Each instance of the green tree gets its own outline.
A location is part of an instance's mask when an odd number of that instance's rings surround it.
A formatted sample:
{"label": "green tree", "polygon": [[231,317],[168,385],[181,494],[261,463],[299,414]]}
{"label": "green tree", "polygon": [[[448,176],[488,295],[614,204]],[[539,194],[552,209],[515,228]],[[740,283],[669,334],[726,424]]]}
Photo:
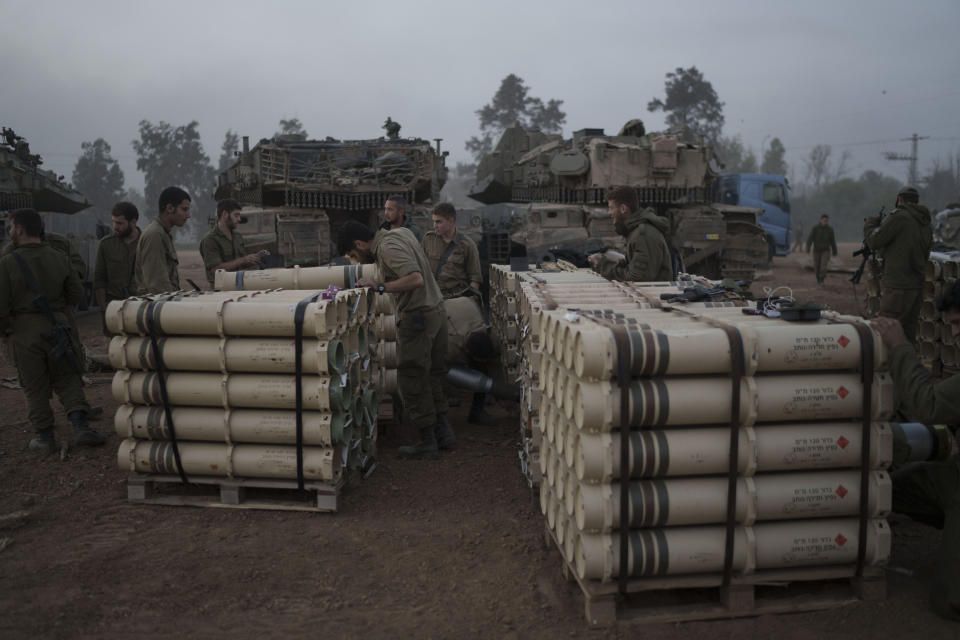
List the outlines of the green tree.
{"label": "green tree", "polygon": [[280,119],[279,124],[280,130],[275,133],[274,137],[285,136],[298,136],[305,140],[308,136],[308,135],[301,122],[298,118],[292,118],[288,119]]}
{"label": "green tree", "polygon": [[535,129],[545,133],[561,133],[567,116],[561,109],[563,100],[551,99],[545,103],[542,99],[529,95],[529,88],[524,83],[523,79],[511,73],[502,80],[499,88],[490,102],[475,112],[479,119],[480,135],[471,137],[464,146],[471,154],[476,162],[492,151],[495,140],[508,127],[518,124],[528,129]]}
{"label": "green tree", "polygon": [[82,153],[75,166],[72,177],[72,184],[92,203],[97,214],[104,214],[109,212],[114,204],[124,197],[124,175],[117,161],[111,155],[111,146],[101,137],[92,142],[85,142],[81,144]]}
{"label": "green tree", "polygon": [[161,191],[168,186],[181,186],[191,195],[193,215],[188,223],[188,230],[195,235],[198,230],[205,228],[205,215],[213,211],[213,194],[216,178],[216,172],[203,148],[198,130],[198,121],[193,121],[184,126],[175,127],[162,121],[155,125],[145,119],[139,123],[140,138],[131,142],[137,155],[137,168],[145,174],[144,196],[154,215]]}
{"label": "green tree", "polygon": [[761,166],[761,173],[777,175],[787,175],[787,165],[785,161],[785,147],[779,138],[775,137],[771,140],[769,148],[764,152],[763,162]]}
{"label": "green tree", "polygon": [[662,111],[666,114],[666,124],[671,127],[682,127],[691,139],[703,138],[711,144],[715,143],[720,136],[724,122],[723,109],[724,103],[720,101],[710,82],[705,80],[701,72],[694,66],[687,69],[678,67],[665,75],[665,100],[657,98],[650,101],[647,106],[649,112]]}
{"label": "green tree", "polygon": [[740,134],[730,138],[722,137],[717,140],[714,146],[718,160],[722,165],[724,171],[730,173],[757,173],[757,161],[753,150],[744,146]]}
{"label": "green tree", "polygon": [[221,148],[221,153],[218,165],[218,171],[223,172],[236,162],[236,153],[239,148],[239,136],[229,128],[225,134],[225,138]]}

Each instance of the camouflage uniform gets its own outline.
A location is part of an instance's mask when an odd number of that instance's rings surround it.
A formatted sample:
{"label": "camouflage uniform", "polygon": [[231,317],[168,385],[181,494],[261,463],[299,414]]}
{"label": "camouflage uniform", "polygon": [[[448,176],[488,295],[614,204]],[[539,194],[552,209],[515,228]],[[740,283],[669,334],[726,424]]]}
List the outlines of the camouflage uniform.
{"label": "camouflage uniform", "polygon": [[446,374],[446,359],[447,343],[446,319],[440,291],[429,268],[429,264],[414,234],[403,227],[389,231],[377,230],[371,245],[371,250],[386,283],[418,271],[424,279],[424,286],[410,291],[395,294],[398,320],[398,380],[405,407],[413,424],[422,429],[434,425],[437,414],[446,414],[447,405],[442,385]]}
{"label": "camouflage uniform", "polygon": [[94,278],[93,285],[95,289],[104,289],[107,303],[114,300],[121,300],[133,295],[134,275],[134,269],[137,251],[137,242],[126,242],[114,233],[100,240],[95,261]]}
{"label": "camouflage uniform", "polygon": [[[943,536],[930,598],[932,607],[938,614],[953,620],[960,620],[960,458],[956,454],[946,461],[916,463],[893,472],[893,510],[910,516],[917,520],[943,529]],[[910,417],[926,424],[960,423],[960,375],[956,375],[936,384],[931,381],[929,372],[921,365],[913,345],[903,344],[890,352],[890,366],[899,399]]]}
{"label": "camouflage uniform", "polygon": [[601,260],[596,270],[606,279],[628,282],[645,282],[670,281],[673,276],[670,250],[664,235],[669,227],[668,222],[656,214],[650,207],[630,214],[625,223],[616,225],[617,232],[626,238],[626,260],[616,261],[605,256]]}
{"label": "camouflage uniform", "polygon": [[[483,283],[478,249],[474,241],[458,232],[450,243],[446,243],[435,231],[428,231],[423,239],[422,246],[441,291],[445,297],[458,294],[470,286],[471,282]],[[441,258],[451,243],[453,247],[438,274],[437,269]]]}
{"label": "camouflage uniform", "polygon": [[217,267],[223,263],[232,261],[247,255],[243,239],[240,233],[233,231],[231,239],[227,237],[217,224],[201,240],[199,250],[205,266],[207,280],[212,289],[214,285],[214,273]]}
{"label": "camouflage uniform", "polygon": [[135,266],[135,285],[138,295],[154,294],[181,290],[178,268],[178,256],[169,230],[165,228],[158,219],[154,219],[142,233],[137,244]]}
{"label": "camouflage uniform", "polygon": [[[54,415],[50,405],[51,391],[55,391],[67,414],[78,410],[85,415],[89,409],[85,396],[80,372],[72,369],[64,360],[54,361],[49,354],[55,343],[49,336],[54,329],[49,316],[38,309],[34,301],[38,295],[28,288],[19,265],[13,256],[7,255],[0,259],[0,334],[11,333],[10,340],[18,372],[27,397],[29,421],[37,431],[54,426]],[[36,281],[40,293],[45,295],[57,321],[68,325],[67,307],[81,302],[84,295],[82,283],[67,257],[51,247],[38,243],[22,245],[16,251],[23,258]]]}
{"label": "camouflage uniform", "polygon": [[814,264],[816,276],[818,283],[823,283],[827,274],[827,270],[831,253],[834,257],[838,254],[834,231],[829,225],[816,224],[811,230],[806,243],[806,251],[809,253],[812,244],[814,252]]}
{"label": "camouflage uniform", "polygon": [[931,215],[924,205],[906,203],[884,218],[881,224],[869,220],[864,226],[865,244],[882,256],[884,263],[879,315],[898,319],[902,325],[908,341],[915,342],[923,287],[925,269],[932,243]]}
{"label": "camouflage uniform", "polygon": [[[405,228],[411,231],[414,235],[418,243],[422,243],[424,237],[424,233],[420,227],[414,222],[410,216],[405,215],[403,225],[399,228]],[[391,230],[390,222],[385,221],[380,225],[379,229],[387,231]]]}

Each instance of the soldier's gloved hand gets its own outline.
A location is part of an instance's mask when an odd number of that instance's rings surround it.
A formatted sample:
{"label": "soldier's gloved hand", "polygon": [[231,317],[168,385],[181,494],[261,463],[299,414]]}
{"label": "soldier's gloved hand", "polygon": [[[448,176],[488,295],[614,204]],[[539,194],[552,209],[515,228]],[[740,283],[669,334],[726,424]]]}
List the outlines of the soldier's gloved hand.
{"label": "soldier's gloved hand", "polygon": [[256,267],[260,266],[261,262],[261,257],[259,253],[250,254],[245,257],[245,261],[248,266],[252,267]]}

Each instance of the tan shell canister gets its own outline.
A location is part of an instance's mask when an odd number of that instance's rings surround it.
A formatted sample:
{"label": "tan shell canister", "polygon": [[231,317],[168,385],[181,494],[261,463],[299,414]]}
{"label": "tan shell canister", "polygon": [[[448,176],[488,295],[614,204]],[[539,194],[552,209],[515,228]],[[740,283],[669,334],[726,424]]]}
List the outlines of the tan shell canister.
{"label": "tan shell canister", "polygon": [[[819,372],[793,375],[786,374],[744,377],[741,382],[741,425],[750,426],[757,422],[775,422],[849,419],[860,417],[862,406],[862,387],[858,373]],[[692,376],[681,378],[635,379],[631,381],[629,422],[632,427],[651,427],[665,425],[698,425],[727,423],[730,419],[732,387],[733,383],[729,377],[711,377]],[[581,380],[564,409],[568,416],[572,416],[578,428],[590,431],[609,431],[620,426],[620,389],[608,382],[591,382]],[[887,420],[893,411],[893,386],[888,374],[877,374],[874,379],[872,394],[872,419]]]}
{"label": "tan shell canister", "polygon": [[[275,373],[295,373],[295,341],[288,338],[159,337],[157,342],[166,370]],[[344,371],[346,360],[342,341],[308,339],[302,343],[302,372],[309,374],[338,374]],[[114,336],[109,345],[110,364],[117,369],[155,370],[156,366],[150,338],[134,336]]]}
{"label": "tan shell canister", "polygon": [[[239,373],[233,374],[174,372],[166,376],[168,399],[171,405],[234,408],[254,408],[295,409],[296,391],[294,375]],[[112,382],[112,393],[114,400],[124,403],[158,405],[162,404],[159,380],[156,373],[117,371]],[[326,411],[340,411],[345,408],[341,390],[341,380],[339,376],[328,377],[311,375],[302,377],[302,406],[303,410]]]}
{"label": "tan shell canister", "polygon": [[[216,441],[269,444],[296,444],[296,413],[292,411],[249,409],[234,409],[183,407],[172,407],[171,411],[178,440]],[[164,408],[160,406],[142,406],[124,404],[119,406],[114,418],[115,431],[122,437],[150,440],[168,440],[169,436]],[[352,432],[344,426],[346,414],[304,410],[302,414],[303,440],[304,445],[327,447],[348,441]]]}
{"label": "tan shell canister", "polygon": [[[856,421],[843,422],[760,425],[740,429],[738,474],[751,475],[758,472],[857,467],[861,462],[862,425]],[[630,434],[630,476],[634,478],[722,474],[728,471],[730,432],[727,427],[635,431]],[[621,438],[619,432],[595,434],[580,432],[576,441],[575,450],[570,456],[578,478],[586,482],[609,482],[621,476],[620,461]],[[873,469],[887,468],[893,460],[893,437],[889,422],[874,422],[871,427],[870,464]]]}
{"label": "tan shell canister", "polygon": [[[157,332],[169,335],[204,336],[258,336],[291,337],[295,335],[294,316],[296,303],[290,300],[277,299],[272,302],[258,302],[242,300],[209,300],[200,297],[190,301],[161,301],[154,305],[152,315]],[[347,306],[331,300],[313,302],[306,306],[303,325],[303,336],[319,339],[330,339],[347,324]],[[109,302],[104,319],[108,330],[115,334],[149,335],[146,313],[150,302],[132,297],[126,300]]]}
{"label": "tan shell canister", "polygon": [[222,291],[231,290],[257,290],[281,288],[286,289],[317,290],[326,289],[330,286],[336,286],[342,289],[354,288],[361,277],[368,277],[378,282],[382,279],[376,264],[363,264],[326,267],[299,267],[228,272],[223,270],[217,270],[214,275],[214,288]]}
{"label": "tan shell canister", "polygon": [[[184,441],[177,443],[183,469],[187,475],[226,477],[291,479],[297,478],[296,450],[295,446],[247,444],[228,445],[221,443],[193,442]],[[120,444],[117,455],[118,464],[121,470],[142,473],[178,474],[172,444],[164,441],[140,441],[126,438]],[[333,481],[339,477],[341,471],[339,463],[340,456],[335,448],[321,447],[303,447],[303,475],[306,480]]]}
{"label": "tan shell canister", "polygon": [[[860,472],[847,470],[769,474],[737,479],[736,522],[750,526],[757,521],[852,516],[858,515],[860,506]],[[630,483],[630,528],[641,528],[721,523],[726,521],[728,481],[725,476],[634,481]],[[575,514],[578,527],[586,532],[606,532],[620,528],[620,484],[582,484],[576,489]],[[884,517],[890,512],[892,498],[892,484],[886,471],[869,472],[869,517]]]}
{"label": "tan shell canister", "polygon": [[[853,564],[857,561],[859,522],[856,518],[825,518],[823,519],[758,523],[751,527],[736,527],[734,538],[733,570],[751,574],[758,570],[805,566]],[[695,526],[688,527],[630,530],[629,535],[629,555],[627,565],[630,577],[637,578],[671,575],[722,572],[724,563],[725,526]],[[607,581],[619,577],[619,539],[617,534],[590,534],[581,532],[577,540],[574,565],[580,578]],[[892,535],[885,519],[868,520],[865,563],[872,566],[885,564],[889,558]]]}

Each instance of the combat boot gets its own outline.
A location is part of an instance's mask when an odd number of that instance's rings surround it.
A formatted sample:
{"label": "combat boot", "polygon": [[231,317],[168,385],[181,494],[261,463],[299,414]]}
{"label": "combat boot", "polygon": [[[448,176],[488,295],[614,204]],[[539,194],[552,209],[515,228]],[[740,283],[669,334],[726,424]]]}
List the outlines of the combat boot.
{"label": "combat boot", "polygon": [[29,449],[43,455],[48,455],[56,451],[56,444],[54,435],[54,431],[52,427],[36,430],[36,437],[31,440],[29,444]]}
{"label": "combat boot", "polygon": [[402,446],[398,448],[398,454],[400,458],[411,459],[439,459],[439,451],[434,431],[434,426],[420,428],[420,441],[410,446]]}
{"label": "combat boot", "polygon": [[477,424],[483,426],[494,426],[496,423],[496,419],[485,411],[485,404],[486,394],[478,392],[473,394],[470,411],[468,417],[468,422],[472,424]]}
{"label": "combat boot", "polygon": [[81,446],[99,446],[105,444],[105,437],[92,429],[88,423],[85,411],[73,411],[68,414],[68,418],[73,425],[74,429],[74,440],[76,445]]}
{"label": "combat boot", "polygon": [[445,413],[438,413],[436,423],[434,429],[435,438],[439,449],[449,449],[453,447],[456,442],[456,438],[454,433]]}

